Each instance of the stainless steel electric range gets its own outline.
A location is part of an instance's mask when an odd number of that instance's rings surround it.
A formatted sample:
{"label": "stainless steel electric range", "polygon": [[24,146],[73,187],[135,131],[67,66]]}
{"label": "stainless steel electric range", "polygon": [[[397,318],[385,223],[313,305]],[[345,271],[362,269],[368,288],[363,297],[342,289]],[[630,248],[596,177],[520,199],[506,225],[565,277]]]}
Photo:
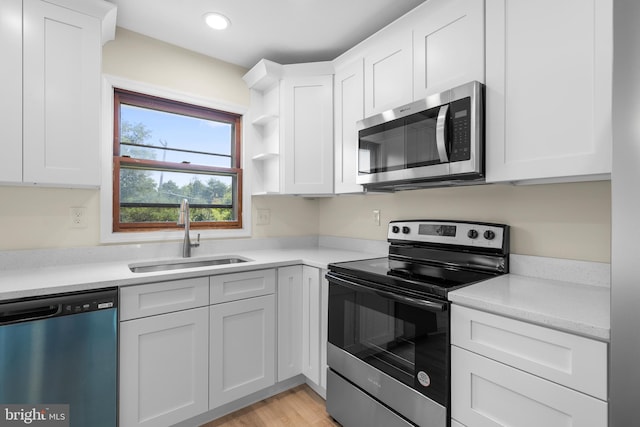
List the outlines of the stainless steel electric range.
{"label": "stainless steel electric range", "polygon": [[388,232],[389,257],[330,264],[327,276],[329,286],[327,410],[333,418],[346,427],[366,426],[371,427],[414,426],[445,427],[450,425],[450,326],[448,292],[508,272],[509,246],[509,227],[503,224],[434,220],[391,221]]}

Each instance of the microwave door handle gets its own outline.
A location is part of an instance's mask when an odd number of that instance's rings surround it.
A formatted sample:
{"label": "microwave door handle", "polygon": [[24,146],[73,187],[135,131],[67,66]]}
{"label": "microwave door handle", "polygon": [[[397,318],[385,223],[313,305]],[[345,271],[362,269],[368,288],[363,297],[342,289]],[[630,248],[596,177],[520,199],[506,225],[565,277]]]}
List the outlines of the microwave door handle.
{"label": "microwave door handle", "polygon": [[439,156],[441,163],[448,163],[449,161],[446,145],[446,120],[449,107],[448,104],[441,107],[438,114],[436,125],[436,143]]}

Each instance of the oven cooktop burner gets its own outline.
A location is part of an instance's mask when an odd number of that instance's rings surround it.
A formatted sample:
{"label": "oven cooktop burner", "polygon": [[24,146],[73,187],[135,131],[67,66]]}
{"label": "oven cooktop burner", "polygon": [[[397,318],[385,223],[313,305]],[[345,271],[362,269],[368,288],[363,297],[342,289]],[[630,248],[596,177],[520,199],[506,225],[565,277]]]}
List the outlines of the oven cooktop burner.
{"label": "oven cooktop burner", "polygon": [[329,268],[332,272],[341,274],[357,280],[361,280],[384,285],[390,288],[408,290],[425,295],[437,296],[446,299],[448,292],[508,272],[509,242],[509,227],[505,225],[475,222],[428,220],[414,221],[394,221],[389,224],[388,239],[390,243],[388,257],[369,259],[331,264]]}
{"label": "oven cooktop burner", "polygon": [[393,288],[407,289],[424,294],[433,295],[445,298],[448,292],[495,276],[495,274],[438,267],[421,264],[402,262],[402,264],[383,256],[383,258],[378,258],[330,264],[331,271],[364,280],[383,284]]}

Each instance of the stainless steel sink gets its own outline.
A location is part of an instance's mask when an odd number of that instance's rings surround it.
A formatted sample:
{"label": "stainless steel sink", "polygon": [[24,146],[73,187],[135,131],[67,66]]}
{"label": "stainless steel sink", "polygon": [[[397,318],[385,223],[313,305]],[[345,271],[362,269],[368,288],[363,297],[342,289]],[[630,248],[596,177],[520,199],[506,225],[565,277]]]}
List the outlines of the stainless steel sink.
{"label": "stainless steel sink", "polygon": [[130,270],[135,273],[141,273],[162,271],[200,267],[233,264],[241,263],[251,261],[250,259],[238,256],[223,256],[225,257],[220,257],[201,259],[195,259],[191,260],[185,259],[165,261],[155,263],[153,262],[134,264],[129,265]]}

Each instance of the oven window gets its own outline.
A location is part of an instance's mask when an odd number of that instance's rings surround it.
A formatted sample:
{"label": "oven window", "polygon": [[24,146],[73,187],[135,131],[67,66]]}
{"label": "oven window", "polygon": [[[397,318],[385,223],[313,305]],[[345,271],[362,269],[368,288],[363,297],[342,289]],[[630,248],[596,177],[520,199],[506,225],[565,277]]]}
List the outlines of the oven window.
{"label": "oven window", "polygon": [[372,292],[359,291],[331,282],[329,290],[329,342],[381,371],[441,404],[446,405],[448,397],[448,333],[449,325],[448,312],[433,312],[426,309],[392,300]]}

